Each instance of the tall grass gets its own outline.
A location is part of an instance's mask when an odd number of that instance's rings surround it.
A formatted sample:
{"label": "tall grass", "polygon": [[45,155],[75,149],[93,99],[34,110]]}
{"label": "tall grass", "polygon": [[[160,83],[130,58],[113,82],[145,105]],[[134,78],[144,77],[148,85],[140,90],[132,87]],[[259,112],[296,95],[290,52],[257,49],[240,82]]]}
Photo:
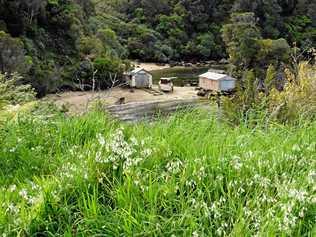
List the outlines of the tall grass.
{"label": "tall grass", "polygon": [[5,122],[0,131],[0,232],[7,236],[253,236],[316,236],[316,122],[303,123],[299,126],[289,126],[271,125],[267,131],[245,126],[231,127],[219,122],[203,112],[197,112],[181,114],[150,124],[146,123],[134,125],[124,124],[110,120],[103,113],[93,112],[81,117],[71,118],[60,116],[49,119],[44,119],[32,116],[21,116],[17,119]]}

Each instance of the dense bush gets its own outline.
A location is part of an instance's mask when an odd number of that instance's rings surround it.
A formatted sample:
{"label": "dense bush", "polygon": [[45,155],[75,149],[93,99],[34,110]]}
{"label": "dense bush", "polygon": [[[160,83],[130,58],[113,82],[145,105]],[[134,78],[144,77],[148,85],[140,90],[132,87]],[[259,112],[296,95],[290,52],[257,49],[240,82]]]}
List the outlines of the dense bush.
{"label": "dense bush", "polygon": [[255,125],[259,124],[264,126],[271,121],[276,121],[284,123],[296,123],[302,120],[311,120],[315,119],[316,110],[316,93],[315,89],[316,83],[316,66],[305,62],[299,65],[297,75],[289,69],[285,70],[284,84],[281,90],[279,89],[280,83],[278,80],[278,74],[273,66],[271,64],[266,73],[266,77],[264,83],[264,90],[258,90],[258,82],[253,71],[247,71],[242,81],[240,81],[236,93],[230,98],[227,97],[223,99],[223,110],[225,119],[235,124],[245,123],[245,121],[251,125]]}
{"label": "dense bush", "polygon": [[238,69],[243,70],[255,67],[255,57],[259,49],[259,43],[258,43],[261,38],[261,33],[256,23],[255,15],[253,13],[249,12],[250,13],[234,14],[231,17],[231,23],[224,25],[222,30],[223,34],[223,39],[226,45],[229,58],[232,64],[236,66]]}
{"label": "dense bush", "polygon": [[[116,28],[117,34],[121,36],[123,41],[144,42],[142,35],[131,29],[130,34],[126,34],[126,28],[135,29],[135,24],[154,30],[156,37],[151,42],[155,53],[150,52],[145,59],[157,61],[157,55],[161,56],[160,60],[194,60],[217,59],[226,56],[224,45],[220,36],[220,30],[227,22],[231,13],[252,12],[257,24],[261,31],[264,38],[269,38],[273,39],[284,38],[291,44],[296,41],[299,47],[308,45],[309,47],[315,44],[315,27],[316,23],[315,4],[313,1],[292,1],[287,3],[280,1],[273,0],[261,1],[257,0],[253,1],[245,0],[223,1],[217,1],[209,0],[196,2],[192,0],[176,1],[167,0],[161,1],[140,1],[136,0],[128,1],[123,0],[115,1],[104,0],[102,1],[97,1],[97,7],[105,11],[100,15],[111,14],[114,10],[119,11],[115,15],[124,21],[127,17],[133,24],[124,24],[124,29]],[[166,55],[161,53],[160,48],[156,45],[165,45],[173,49],[172,54]],[[130,56],[144,59],[142,52],[135,52],[131,46]],[[203,43],[197,38],[203,35],[208,35],[209,43]],[[202,46],[207,44],[207,50]]]}
{"label": "dense bush", "polygon": [[[92,34],[88,24],[89,17],[95,14],[94,7],[91,1],[56,0],[52,0],[36,1],[38,0],[26,1],[15,0],[13,1],[1,1],[0,6],[0,20],[6,33],[1,33],[0,39],[1,59],[0,65],[3,72],[12,72],[16,71],[24,73],[24,82],[30,84],[36,89],[38,96],[42,96],[50,92],[55,92],[64,88],[75,88],[73,81],[74,75],[77,69],[76,65],[80,64],[81,58],[81,53],[83,52],[82,43],[79,39],[96,39],[102,41],[100,43],[103,53],[104,44],[113,44],[108,47],[112,48],[120,45],[115,45],[116,37],[105,31],[102,39],[96,38],[95,34]],[[93,47],[97,44],[93,44],[88,47]],[[85,43],[90,44],[91,40]],[[122,52],[122,48],[117,50]],[[7,52],[12,53],[9,56]]]}
{"label": "dense bush", "polygon": [[286,76],[287,82],[284,89],[280,93],[274,89],[269,96],[269,109],[271,113],[272,119],[276,119],[280,120],[284,122],[290,122],[294,123],[302,119],[314,120],[316,115],[316,65],[312,65],[305,62],[300,64],[299,66],[297,78],[290,70],[287,70]]}
{"label": "dense bush", "polygon": [[24,45],[22,41],[20,39],[11,37],[10,35],[2,31],[0,31],[0,72],[5,73],[5,72],[10,73],[16,72],[23,73],[27,73],[32,65],[32,61],[31,57],[27,57],[25,54]]}
{"label": "dense bush", "polygon": [[[315,12],[312,8],[316,5],[311,1],[301,2],[293,1],[285,5],[282,1],[270,0],[265,2],[244,0],[224,1],[213,1],[209,0],[197,2],[192,0],[178,1],[165,0],[160,2],[155,1],[121,0],[116,1],[104,0],[100,1],[90,0],[86,1],[78,0],[34,0],[30,1],[12,0],[2,0],[0,4],[0,30],[4,32],[0,35],[1,70],[10,72],[17,71],[24,74],[25,83],[31,84],[36,90],[39,96],[65,89],[75,88],[78,75],[92,75],[85,70],[80,72],[82,65],[86,64],[87,55],[92,61],[96,58],[103,58],[116,60],[130,58],[145,61],[166,62],[175,61],[196,61],[214,59],[220,59],[229,55],[233,63],[239,67],[237,74],[240,78],[243,70],[255,69],[255,73],[263,78],[264,72],[271,63],[279,70],[278,61],[287,57],[288,45],[297,42],[296,47],[307,49],[315,45]],[[221,29],[224,24],[224,42],[221,36]],[[246,14],[235,14],[242,12],[253,12]],[[232,13],[231,24],[227,24]],[[279,58],[270,57],[279,54]],[[307,52],[304,57],[309,56]]]}
{"label": "dense bush", "polygon": [[11,74],[4,74],[0,73],[0,110],[3,108],[1,107],[8,104],[13,105],[22,104],[31,101],[35,99],[35,93],[33,89],[32,89],[30,85],[21,85],[22,77],[15,73]]}

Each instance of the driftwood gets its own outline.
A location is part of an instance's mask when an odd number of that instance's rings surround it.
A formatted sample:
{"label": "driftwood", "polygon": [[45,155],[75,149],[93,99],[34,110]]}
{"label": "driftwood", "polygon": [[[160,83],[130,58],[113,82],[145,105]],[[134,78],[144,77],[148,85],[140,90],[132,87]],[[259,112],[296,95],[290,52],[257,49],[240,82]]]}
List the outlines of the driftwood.
{"label": "driftwood", "polygon": [[117,102],[115,103],[119,105],[125,104],[125,97],[120,97],[122,98],[119,98]]}

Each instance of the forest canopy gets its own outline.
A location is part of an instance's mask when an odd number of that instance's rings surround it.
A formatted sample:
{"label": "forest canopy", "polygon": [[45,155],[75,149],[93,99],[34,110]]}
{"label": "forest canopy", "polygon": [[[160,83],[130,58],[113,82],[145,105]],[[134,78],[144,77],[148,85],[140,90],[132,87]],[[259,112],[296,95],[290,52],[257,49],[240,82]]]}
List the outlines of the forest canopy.
{"label": "forest canopy", "polygon": [[[268,39],[273,41],[257,41],[258,45],[268,45],[272,43],[287,44],[291,46],[295,43],[296,47],[305,48],[316,46],[316,3],[312,0],[287,1],[281,0],[227,0],[223,1],[211,0],[106,0],[2,0],[0,4],[0,68],[2,72],[17,72],[23,75],[25,82],[31,84],[36,90],[41,95],[61,89],[75,89],[79,81],[85,85],[98,66],[97,77],[105,80],[113,74],[120,76],[125,69],[129,66],[125,59],[137,59],[144,61],[160,62],[218,60],[230,56],[230,47],[226,48],[225,41],[222,37],[222,27],[230,22],[232,14],[249,12],[253,14],[253,23],[263,40]],[[106,87],[107,83],[100,85]],[[266,53],[260,50],[260,54]],[[268,55],[263,55],[268,59]]]}

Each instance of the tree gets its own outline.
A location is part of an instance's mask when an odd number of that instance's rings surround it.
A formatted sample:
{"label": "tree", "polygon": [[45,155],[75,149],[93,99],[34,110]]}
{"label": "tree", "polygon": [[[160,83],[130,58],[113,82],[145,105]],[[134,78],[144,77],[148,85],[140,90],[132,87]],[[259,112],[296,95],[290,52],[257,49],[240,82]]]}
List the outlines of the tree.
{"label": "tree", "polygon": [[97,32],[97,38],[100,39],[103,45],[105,52],[109,55],[113,57],[117,57],[122,58],[126,56],[126,51],[125,49],[120,43],[115,32],[112,30],[108,28],[104,29],[102,29]]}
{"label": "tree", "polygon": [[230,62],[235,65],[239,69],[243,69],[250,68],[253,64],[255,57],[259,47],[258,41],[261,37],[260,31],[257,26],[255,18],[254,13],[247,12],[249,13],[236,14],[238,13],[232,14],[231,18],[230,23],[223,26],[222,33],[223,39],[227,47],[227,50],[230,58]]}
{"label": "tree", "polygon": [[[15,36],[19,36],[25,32],[26,28],[30,28],[39,16],[45,15],[45,8],[47,4],[47,0],[30,0],[26,1],[22,0],[2,0],[0,3],[0,18],[3,18],[7,25],[9,31],[11,35]],[[2,13],[2,9],[4,10]]]}
{"label": "tree", "polygon": [[234,1],[233,10],[235,12],[253,12],[258,19],[258,24],[262,29],[262,34],[264,37],[273,38],[279,37],[280,33],[280,29],[283,27],[281,17],[282,8],[280,6],[278,0],[238,0]]}
{"label": "tree", "polygon": [[20,39],[11,37],[10,35],[2,31],[0,31],[0,72],[6,72],[11,73],[15,72],[26,73],[30,68],[31,64],[31,60],[30,58],[25,56],[24,46],[22,41]]}
{"label": "tree", "polygon": [[23,5],[23,11],[24,15],[27,20],[28,25],[32,25],[33,21],[47,5],[47,1],[37,0],[30,0],[26,1],[21,1]]}
{"label": "tree", "polygon": [[258,53],[257,54],[257,60],[259,65],[263,68],[265,68],[272,64],[276,67],[278,67],[279,66],[281,62],[286,63],[288,63],[290,57],[291,49],[286,40],[284,39],[270,40],[272,39],[262,39],[258,41],[259,49]]}
{"label": "tree", "polygon": [[79,51],[82,58],[86,58],[87,57],[91,59],[97,58],[97,57],[101,56],[104,52],[104,48],[101,40],[98,38],[94,36],[90,37],[88,36],[86,37],[82,37],[79,42]]}
{"label": "tree", "polygon": [[218,48],[216,44],[214,35],[210,32],[202,34],[199,35],[194,39],[188,42],[185,49],[186,51],[185,53],[187,58],[196,58],[199,60],[205,60],[211,57],[212,56],[216,57],[218,53]]}
{"label": "tree", "polygon": [[122,75],[126,68],[126,66],[121,60],[117,58],[105,57],[101,57],[94,60],[93,64],[95,72],[95,79],[98,86],[98,87],[103,89],[107,88],[111,86],[115,86],[117,85],[112,85],[112,81],[111,79],[114,74],[117,79],[117,83],[120,83],[122,79]]}

